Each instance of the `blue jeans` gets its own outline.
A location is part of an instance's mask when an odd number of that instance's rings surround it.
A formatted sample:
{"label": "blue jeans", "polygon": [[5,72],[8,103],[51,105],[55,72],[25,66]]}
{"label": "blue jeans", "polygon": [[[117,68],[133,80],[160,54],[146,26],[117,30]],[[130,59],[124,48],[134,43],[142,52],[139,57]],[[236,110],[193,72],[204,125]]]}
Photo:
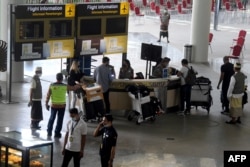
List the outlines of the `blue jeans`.
{"label": "blue jeans", "polygon": [[63,108],[51,108],[51,114],[49,119],[47,129],[48,127],[47,131],[50,136],[52,134],[53,126],[56,116],[57,114],[57,123],[55,131],[55,135],[60,135],[61,130],[62,128],[63,120],[65,112],[65,107]]}
{"label": "blue jeans", "polygon": [[182,85],[180,90],[181,102],[181,111],[184,111],[185,109],[185,101],[186,103],[186,110],[190,110],[191,106],[190,100],[191,96],[191,85],[185,84],[187,85]]}

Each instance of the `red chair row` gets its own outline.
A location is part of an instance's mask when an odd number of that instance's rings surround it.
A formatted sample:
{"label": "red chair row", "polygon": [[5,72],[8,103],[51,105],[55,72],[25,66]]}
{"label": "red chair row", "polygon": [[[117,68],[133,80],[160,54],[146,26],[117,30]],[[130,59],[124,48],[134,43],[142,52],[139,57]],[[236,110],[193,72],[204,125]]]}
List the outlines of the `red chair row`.
{"label": "red chair row", "polygon": [[234,39],[233,38],[233,42],[234,46],[231,46],[230,49],[231,49],[230,52],[231,53],[228,57],[231,59],[239,59],[241,54],[242,54],[243,57],[242,47],[243,49],[245,41],[245,40],[247,32],[244,30],[240,30],[238,34],[238,37]]}

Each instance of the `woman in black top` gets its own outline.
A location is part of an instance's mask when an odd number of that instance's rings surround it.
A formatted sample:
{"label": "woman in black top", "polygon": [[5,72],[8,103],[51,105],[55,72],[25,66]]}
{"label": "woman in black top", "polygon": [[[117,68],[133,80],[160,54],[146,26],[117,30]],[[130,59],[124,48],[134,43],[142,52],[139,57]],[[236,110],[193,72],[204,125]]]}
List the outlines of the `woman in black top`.
{"label": "woman in black top", "polygon": [[[75,60],[74,60],[71,65],[69,74],[68,85],[73,86],[80,83],[82,78],[84,75],[81,70],[80,70],[78,66],[79,66],[79,61]],[[83,111],[83,104],[82,99],[83,101],[82,93],[79,92],[81,92],[81,88],[80,90],[72,91],[70,91],[71,97],[70,109],[71,108],[75,108],[76,100],[77,95],[80,101],[80,109],[78,110]]]}
{"label": "woman in black top", "polygon": [[119,79],[133,79],[134,77],[134,71],[132,67],[131,69],[130,61],[126,59],[122,61],[124,62],[123,63],[121,68],[120,69],[119,75]]}

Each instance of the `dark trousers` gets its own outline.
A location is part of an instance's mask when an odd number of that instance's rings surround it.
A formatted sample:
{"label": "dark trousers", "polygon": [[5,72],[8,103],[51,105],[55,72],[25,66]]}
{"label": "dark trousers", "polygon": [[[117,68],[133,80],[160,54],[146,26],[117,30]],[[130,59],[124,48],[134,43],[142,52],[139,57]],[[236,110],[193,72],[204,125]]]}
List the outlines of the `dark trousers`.
{"label": "dark trousers", "polygon": [[39,127],[39,123],[42,119],[43,121],[43,117],[42,108],[41,101],[32,101],[31,114],[31,127],[35,128],[38,127]]}
{"label": "dark trousers", "polygon": [[80,167],[80,160],[81,160],[80,156],[80,152],[74,152],[67,150],[65,150],[65,152],[63,160],[62,167],[68,167],[68,165],[70,161],[72,158],[73,156],[74,163],[74,167]]}
{"label": "dark trousers", "polygon": [[101,166],[104,167],[109,167],[108,165],[109,159],[110,161],[110,156],[101,156]]}
{"label": "dark trousers", "polygon": [[185,107],[185,101],[186,103],[186,110],[190,110],[191,106],[190,100],[191,96],[191,85],[185,84],[187,85],[182,85],[180,90],[181,102],[181,111],[184,111]]}
{"label": "dark trousers", "polygon": [[55,135],[60,135],[61,130],[62,128],[63,120],[65,112],[65,108],[51,108],[51,112],[47,127],[48,128],[47,130],[48,134],[51,134],[53,129],[53,125],[57,114],[57,122],[55,130]]}
{"label": "dark trousers", "polygon": [[225,107],[225,111],[228,112],[229,112],[229,101],[227,97],[227,95],[228,87],[224,88],[222,88],[222,105],[224,109]]}
{"label": "dark trousers", "polygon": [[105,106],[106,110],[106,113],[110,113],[110,107],[109,94],[109,90],[107,90],[107,91],[103,93]]}

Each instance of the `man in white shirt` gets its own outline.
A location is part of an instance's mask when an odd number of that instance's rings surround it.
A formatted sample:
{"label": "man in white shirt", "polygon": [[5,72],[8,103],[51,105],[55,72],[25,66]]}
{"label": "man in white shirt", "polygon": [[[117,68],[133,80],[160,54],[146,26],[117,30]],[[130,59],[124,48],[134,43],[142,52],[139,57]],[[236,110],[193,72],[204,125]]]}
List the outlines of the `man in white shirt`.
{"label": "man in white shirt", "polygon": [[[192,86],[193,85],[187,84],[185,79],[188,75],[188,72],[191,67],[189,67],[187,59],[182,59],[181,64],[182,62],[182,67],[177,74],[177,76],[179,76],[181,80],[180,96],[181,98],[180,110],[181,110],[179,114],[190,114],[191,104],[190,100],[191,96],[191,92]],[[194,70],[196,74],[197,76],[197,72]],[[185,107],[186,105],[186,109]]]}
{"label": "man in white shirt", "polygon": [[68,167],[68,165],[73,156],[74,160],[74,167],[80,167],[80,161],[81,159],[84,155],[84,150],[86,139],[87,129],[87,125],[80,117],[76,108],[73,108],[69,110],[71,119],[67,124],[67,131],[65,136],[64,145],[62,152],[62,153],[64,156],[63,160],[62,167]]}
{"label": "man in white shirt", "polygon": [[231,78],[227,94],[228,100],[229,98],[230,107],[229,111],[230,111],[231,120],[225,122],[228,124],[242,123],[241,122],[239,118],[242,116],[243,107],[242,109],[242,100],[244,93],[246,82],[246,76],[241,71],[241,64],[239,63],[235,63],[234,65],[234,69],[235,73]]}

